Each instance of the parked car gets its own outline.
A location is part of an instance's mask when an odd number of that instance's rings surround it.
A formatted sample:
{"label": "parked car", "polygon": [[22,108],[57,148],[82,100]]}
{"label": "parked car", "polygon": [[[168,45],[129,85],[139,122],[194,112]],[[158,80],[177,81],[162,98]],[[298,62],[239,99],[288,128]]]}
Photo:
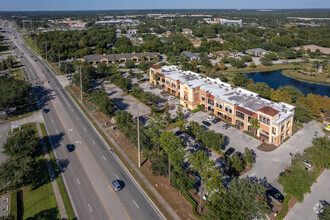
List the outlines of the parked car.
{"label": "parked car", "polygon": [[243,155],[241,152],[237,151],[235,152],[240,159],[242,159]]}
{"label": "parked car", "polygon": [[169,95],[168,100],[174,100],[176,98],[174,96],[170,96]]}
{"label": "parked car", "polygon": [[284,199],[284,197],[276,188],[272,187],[266,191],[267,195],[271,197],[273,201],[275,200],[277,202],[282,203]]}
{"label": "parked car", "polygon": [[229,124],[225,124],[221,127],[225,130],[226,130],[231,126]]}
{"label": "parked car", "polygon": [[70,152],[74,151],[75,147],[73,144],[67,144],[66,147],[68,151],[69,152]]}
{"label": "parked car", "polygon": [[202,121],[203,124],[209,127],[210,125],[211,127],[211,123],[207,121]]}
{"label": "parked car", "polygon": [[118,180],[114,180],[113,182],[112,180],[112,184],[115,191],[120,191],[121,190],[121,186],[119,181]]}
{"label": "parked car", "polygon": [[215,124],[221,121],[219,120],[221,119],[216,118],[215,117],[212,121],[213,124]]}
{"label": "parked car", "polygon": [[207,119],[209,121],[211,121],[215,119],[215,117],[213,116],[208,116]]}
{"label": "parked car", "polygon": [[228,156],[231,156],[235,151],[235,149],[231,147],[230,148],[226,150],[225,154]]}
{"label": "parked car", "polygon": [[305,168],[312,168],[312,165],[308,162],[306,158],[302,158],[302,160],[303,164],[307,167]]}
{"label": "parked car", "polygon": [[43,111],[44,113],[48,113],[50,110],[46,108],[44,108]]}

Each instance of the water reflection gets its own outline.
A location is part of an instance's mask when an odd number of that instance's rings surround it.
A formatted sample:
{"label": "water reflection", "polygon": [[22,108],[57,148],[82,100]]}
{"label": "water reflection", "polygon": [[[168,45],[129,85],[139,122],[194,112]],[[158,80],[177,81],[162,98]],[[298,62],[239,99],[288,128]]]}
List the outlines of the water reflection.
{"label": "water reflection", "polygon": [[255,82],[263,82],[267,83],[270,87],[276,89],[280,86],[292,85],[293,86],[299,89],[306,95],[309,93],[318,94],[323,96],[325,95],[330,96],[330,86],[328,86],[299,81],[295,79],[285,76],[281,74],[281,70],[276,70],[274,71],[266,72],[246,73],[249,79],[251,78]]}

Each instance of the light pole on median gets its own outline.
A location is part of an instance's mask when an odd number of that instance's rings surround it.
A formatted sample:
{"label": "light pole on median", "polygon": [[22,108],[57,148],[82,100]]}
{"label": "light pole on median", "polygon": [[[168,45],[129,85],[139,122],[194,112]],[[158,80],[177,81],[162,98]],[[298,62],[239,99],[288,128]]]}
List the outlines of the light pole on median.
{"label": "light pole on median", "polygon": [[139,121],[139,106],[137,109],[138,114],[137,115],[137,121],[138,137],[138,165],[139,169],[141,167],[141,163],[140,150],[140,136]]}

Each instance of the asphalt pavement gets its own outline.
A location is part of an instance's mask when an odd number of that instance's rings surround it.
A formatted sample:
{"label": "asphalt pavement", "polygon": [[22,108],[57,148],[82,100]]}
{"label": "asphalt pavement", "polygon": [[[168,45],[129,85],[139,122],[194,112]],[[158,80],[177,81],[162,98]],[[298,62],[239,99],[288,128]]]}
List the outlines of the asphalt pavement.
{"label": "asphalt pavement", "polygon": [[[63,88],[49,68],[42,61],[38,56],[31,57],[31,53],[18,36],[15,40],[11,35],[11,39],[18,48],[14,50],[18,54],[24,51],[24,56],[21,60],[25,66],[33,85],[42,86],[34,91],[38,98],[38,103],[41,108],[49,108],[49,113],[43,112],[46,128],[52,144],[55,149],[54,152],[58,163],[63,171],[62,173],[66,187],[78,218],[81,219],[163,219],[162,215],[128,173],[103,140]],[[111,182],[115,179],[120,179],[123,190],[115,192],[112,187]],[[74,144],[76,149],[72,152],[68,152],[66,148],[66,144]]]}

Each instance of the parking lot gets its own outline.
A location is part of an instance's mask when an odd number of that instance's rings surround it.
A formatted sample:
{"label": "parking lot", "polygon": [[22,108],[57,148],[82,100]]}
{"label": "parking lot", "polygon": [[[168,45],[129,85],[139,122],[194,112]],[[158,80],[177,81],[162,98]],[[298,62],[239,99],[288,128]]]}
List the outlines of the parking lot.
{"label": "parking lot", "polygon": [[119,110],[124,110],[132,114],[134,116],[132,117],[137,117],[137,108],[139,108],[139,112],[140,116],[150,114],[150,109],[144,104],[132,96],[125,93],[119,88],[113,84],[104,84],[105,89],[109,96],[115,103],[117,108],[121,109]]}
{"label": "parking lot", "polygon": [[[225,135],[225,140],[226,142],[224,147],[222,150],[224,151],[230,147],[232,147],[237,151],[238,151],[242,153],[244,152],[245,147],[247,147],[256,151],[257,147],[262,143],[260,141],[242,132],[235,128],[231,127],[230,126],[227,130],[223,128],[224,122],[221,121],[215,124],[211,123],[212,124],[208,127],[204,125],[204,127],[206,127],[209,129],[213,130],[218,133],[221,133]],[[196,113],[193,113],[187,118],[188,122],[193,121],[197,122],[201,125],[203,125],[202,121],[208,121],[206,120],[209,115],[204,112],[200,111]]]}
{"label": "parking lot", "polygon": [[3,216],[7,216],[9,213],[9,194],[3,194],[5,195],[0,195],[0,217]]}

